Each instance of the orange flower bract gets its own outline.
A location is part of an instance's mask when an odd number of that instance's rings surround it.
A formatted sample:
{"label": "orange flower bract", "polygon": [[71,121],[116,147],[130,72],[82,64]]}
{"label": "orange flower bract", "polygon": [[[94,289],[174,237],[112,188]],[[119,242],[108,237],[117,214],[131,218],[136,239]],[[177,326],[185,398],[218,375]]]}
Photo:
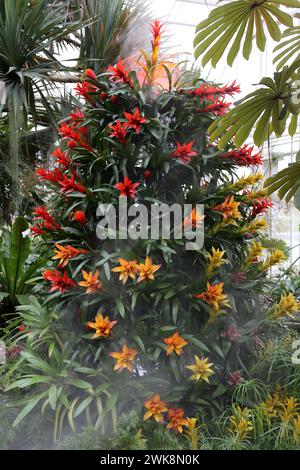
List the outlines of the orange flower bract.
{"label": "orange flower bract", "polygon": [[136,266],[137,268],[137,264],[136,260],[130,261],[128,261],[122,258],[118,258],[120,259],[118,260],[120,264],[121,265],[111,269],[113,272],[117,272],[120,273],[119,278],[120,282],[121,280],[124,285],[126,283],[129,277],[133,279],[135,279],[135,275],[137,271]]}
{"label": "orange flower bract", "polygon": [[104,318],[101,312],[99,311],[95,318],[95,322],[86,322],[88,327],[96,330],[94,335],[93,338],[106,337],[110,336],[111,332],[112,329],[117,322],[118,321],[110,321],[109,317],[107,316]]}
{"label": "orange flower bract", "polygon": [[156,265],[152,264],[152,260],[150,257],[146,257],[145,263],[143,264],[138,264],[137,263],[136,268],[139,272],[139,277],[137,282],[141,282],[145,280],[154,280],[154,273],[158,270],[160,269],[161,265]]}
{"label": "orange flower bract", "polygon": [[181,355],[183,353],[182,348],[188,344],[188,342],[182,338],[179,334],[179,332],[175,332],[172,336],[164,339],[165,344],[167,344],[168,348],[166,354],[169,355],[173,353],[174,351],[177,355]]}
{"label": "orange flower bract", "polygon": [[117,359],[117,361],[114,367],[114,370],[118,370],[120,373],[123,369],[127,368],[131,373],[133,370],[132,362],[137,354],[137,352],[135,349],[131,349],[125,344],[123,347],[121,352],[115,352],[109,353],[110,356],[116,359]]}
{"label": "orange flower bract", "polygon": [[89,273],[83,270],[82,273],[84,280],[84,281],[79,282],[78,285],[82,287],[86,287],[86,293],[89,294],[93,293],[102,288],[102,283],[100,279],[99,278],[99,272],[97,271],[94,273],[90,271]]}
{"label": "orange flower bract", "polygon": [[168,414],[168,418],[169,422],[167,426],[167,429],[173,429],[175,433],[179,432],[180,433],[184,432],[183,431],[183,426],[189,427],[188,426],[189,424],[187,419],[185,418],[184,417],[184,410],[181,408],[175,408],[173,409],[169,409]]}
{"label": "orange flower bract", "polygon": [[148,420],[149,418],[153,417],[156,422],[160,422],[160,424],[163,420],[163,413],[168,411],[167,405],[166,402],[162,401],[159,394],[153,396],[148,400],[144,403],[144,405],[147,410],[143,417],[144,421]]}
{"label": "orange flower bract", "polygon": [[76,257],[81,254],[85,254],[89,252],[88,251],[83,249],[79,249],[75,248],[70,245],[66,245],[65,247],[59,244],[55,244],[56,250],[54,250],[55,256],[52,257],[52,259],[59,259],[60,261],[59,265],[60,267],[64,267],[68,264],[69,260]]}
{"label": "orange flower bract", "polygon": [[227,301],[228,299],[226,294],[223,294],[223,289],[224,283],[222,282],[217,284],[211,285],[208,281],[207,286],[207,290],[199,294],[193,296],[197,298],[204,301],[212,306],[215,312],[219,311],[222,306],[229,306],[228,302]]}

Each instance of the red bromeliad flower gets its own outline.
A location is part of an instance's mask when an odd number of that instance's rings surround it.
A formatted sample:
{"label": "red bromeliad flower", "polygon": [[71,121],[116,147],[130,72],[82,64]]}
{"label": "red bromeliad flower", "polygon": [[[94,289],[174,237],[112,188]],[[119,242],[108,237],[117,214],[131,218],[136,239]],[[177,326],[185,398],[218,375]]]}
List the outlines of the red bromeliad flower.
{"label": "red bromeliad flower", "polygon": [[89,78],[93,80],[96,80],[97,78],[95,72],[91,69],[89,68],[84,71],[84,76],[87,78]]}
{"label": "red bromeliad flower", "polygon": [[76,111],[72,113],[69,114],[70,117],[72,122],[78,122],[82,121],[85,117],[84,113],[82,112],[77,108],[76,107]]}
{"label": "red bromeliad flower", "polygon": [[56,168],[52,171],[48,171],[44,168],[42,167],[38,167],[35,173],[35,174],[41,178],[43,180],[49,181],[54,183],[58,183],[59,181],[63,179],[63,174],[60,169]]}
{"label": "red bromeliad flower", "polygon": [[206,83],[201,84],[198,88],[188,91],[188,94],[198,97],[202,100],[211,101],[215,101],[217,96],[223,96],[223,97],[227,94],[231,96],[236,93],[240,93],[240,85],[235,85],[235,81],[230,85],[226,85],[219,88],[213,85]]}
{"label": "red bromeliad flower", "polygon": [[138,186],[139,186],[140,183],[132,183],[132,181],[126,176],[125,175],[124,181],[116,184],[113,186],[120,191],[120,196],[125,196],[130,198],[134,198],[136,194],[135,188]]}
{"label": "red bromeliad flower", "polygon": [[262,164],[262,157],[261,152],[255,153],[257,154],[252,155],[253,147],[249,147],[245,145],[240,149],[235,149],[231,151],[225,153],[221,155],[221,158],[230,158],[234,160],[237,165],[249,167],[250,166],[258,166]]}
{"label": "red bromeliad flower", "polygon": [[73,288],[77,286],[75,283],[72,279],[68,277],[67,273],[65,270],[62,275],[58,270],[51,271],[53,270],[46,270],[43,274],[43,279],[51,283],[52,285],[49,291],[49,292],[53,292],[57,290],[63,293],[69,288]]}
{"label": "red bromeliad flower", "polygon": [[233,81],[231,85],[226,85],[220,88],[218,88],[217,93],[217,95],[228,95],[233,96],[233,94],[239,93],[241,92],[240,85],[236,85],[236,81]]}
{"label": "red bromeliad flower", "polygon": [[255,218],[258,215],[262,213],[266,213],[268,209],[272,207],[273,205],[273,203],[271,199],[267,197],[263,197],[265,198],[259,198],[254,201],[251,217]]}
{"label": "red bromeliad flower", "polygon": [[124,124],[125,127],[135,129],[136,133],[139,134],[141,130],[141,128],[143,124],[147,123],[146,119],[140,115],[140,111],[139,108],[136,108],[133,114],[125,112],[123,113],[125,117],[128,120]]}
{"label": "red bromeliad flower", "polygon": [[225,102],[223,99],[221,100],[217,100],[213,103],[209,104],[203,108],[198,110],[199,112],[204,113],[212,113],[219,117],[220,116],[224,115],[229,107],[230,107],[230,103]]}
{"label": "red bromeliad flower", "polygon": [[151,25],[150,23],[150,30],[154,39],[151,41],[152,47],[152,63],[155,65],[158,61],[158,57],[160,42],[162,32],[163,25],[159,20],[155,20]]}
{"label": "red bromeliad flower", "polygon": [[80,183],[75,181],[75,178],[73,174],[72,174],[69,179],[68,176],[64,174],[63,179],[59,181],[59,183],[61,187],[61,192],[65,194],[68,194],[74,191],[77,191],[82,193],[86,193],[87,191],[85,187]]}
{"label": "red bromeliad flower", "polygon": [[70,139],[68,142],[68,147],[73,149],[77,147],[82,147],[86,149],[91,152],[93,151],[92,146],[88,145],[85,139],[85,135],[87,134],[88,130],[86,126],[77,127],[74,121],[71,125],[64,123],[59,127],[58,132],[63,136],[62,140],[66,139]]}
{"label": "red bromeliad flower", "polygon": [[68,157],[67,152],[62,151],[60,148],[58,148],[53,151],[53,155],[56,159],[57,163],[63,166],[66,170],[70,167],[71,161],[70,157]]}
{"label": "red bromeliad flower", "polygon": [[194,140],[190,141],[192,142],[182,144],[182,146],[178,141],[176,150],[173,151],[171,155],[172,157],[177,158],[181,160],[185,163],[189,163],[191,157],[198,155],[198,152],[194,150],[193,149]]}
{"label": "red bromeliad flower", "polygon": [[42,225],[36,227],[41,229],[43,228],[47,230],[53,230],[58,229],[61,227],[60,226],[49,213],[45,207],[39,206],[40,207],[36,207],[36,208],[33,214],[34,214],[37,220],[41,220],[42,221]]}
{"label": "red bromeliad flower", "polygon": [[93,92],[94,94],[97,90],[96,86],[86,81],[84,81],[82,82],[77,84],[75,88],[75,94],[81,96],[87,101],[92,104],[93,104],[94,100],[94,98],[92,95]]}
{"label": "red bromeliad flower", "polygon": [[116,82],[121,82],[128,85],[132,88],[132,81],[128,74],[128,72],[125,68],[122,60],[121,58],[115,66],[109,65],[108,67],[108,71],[112,74],[111,79],[115,81]]}
{"label": "red bromeliad flower", "polygon": [[111,124],[108,126],[111,130],[110,134],[109,135],[110,137],[114,137],[118,140],[124,145],[126,145],[127,127],[125,124],[119,121],[117,121],[115,125]]}
{"label": "red bromeliad flower", "polygon": [[87,219],[85,213],[82,211],[76,211],[70,214],[70,218],[75,221],[78,222],[83,225],[87,223]]}

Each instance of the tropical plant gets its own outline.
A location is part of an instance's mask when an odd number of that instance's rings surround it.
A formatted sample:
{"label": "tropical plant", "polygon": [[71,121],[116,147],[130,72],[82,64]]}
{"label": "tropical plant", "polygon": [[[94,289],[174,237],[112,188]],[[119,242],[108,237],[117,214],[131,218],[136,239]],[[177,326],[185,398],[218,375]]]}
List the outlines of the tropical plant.
{"label": "tropical plant", "polygon": [[28,223],[23,217],[16,217],[11,230],[5,229],[2,230],[0,250],[0,301],[6,303],[6,309],[11,310],[18,302],[18,296],[27,294],[33,288],[33,284],[39,276],[39,271],[46,263],[45,259],[33,255],[30,240],[28,236],[23,235],[28,228]]}
{"label": "tropical plant", "polygon": [[[232,145],[223,153],[207,142],[207,128],[224,109],[217,102],[218,98],[239,91],[237,86],[217,87],[198,78],[187,82],[186,75],[165,67],[166,75],[159,80],[154,72],[164,60],[159,51],[162,25],[157,21],[152,24],[152,54],[145,54],[129,73],[122,60],[99,75],[88,69],[76,90],[86,102],[60,126],[61,144],[54,152],[55,162],[50,168],[38,167],[37,172],[42,184],[52,188],[45,207],[36,207],[31,233],[40,237],[53,252],[51,265],[44,271],[40,294],[43,300],[42,307],[29,302],[17,309],[27,329],[15,340],[21,349],[21,356],[11,361],[8,373],[3,375],[6,391],[24,389],[24,395],[19,402],[23,407],[15,422],[15,426],[30,412],[39,407],[54,424],[54,435],[57,439],[69,423],[72,430],[92,425],[106,435],[117,429],[119,416],[132,409],[147,421],[146,426],[158,429],[157,433],[167,433],[156,422],[167,416],[168,429],[183,432],[183,440],[190,439],[190,446],[196,446],[197,427],[195,419],[188,420],[184,412],[193,417],[200,405],[207,414],[220,409],[231,397],[234,384],[251,377],[259,350],[259,332],[269,321],[264,312],[271,318],[276,314],[281,322],[285,314],[293,314],[298,305],[294,298],[291,311],[284,298],[275,308],[263,303],[263,286],[268,283],[267,274],[270,267],[285,260],[285,254],[279,249],[266,250],[260,241],[267,221],[262,217],[271,203],[259,186],[262,176],[258,173],[237,178],[236,172],[242,167],[257,167],[261,162],[261,155],[246,148],[239,149]],[[117,210],[126,195],[131,211],[143,204],[149,209],[156,203],[191,205],[191,210],[177,221],[190,232],[204,228],[204,245],[191,244],[192,250],[186,250],[185,243],[189,241],[185,231],[183,239],[166,239],[161,235],[156,239],[138,236],[133,240],[99,238],[97,208],[106,203]],[[199,212],[194,204],[203,204],[205,215]],[[199,98],[204,93],[210,100]],[[42,318],[42,327],[36,324]]]}

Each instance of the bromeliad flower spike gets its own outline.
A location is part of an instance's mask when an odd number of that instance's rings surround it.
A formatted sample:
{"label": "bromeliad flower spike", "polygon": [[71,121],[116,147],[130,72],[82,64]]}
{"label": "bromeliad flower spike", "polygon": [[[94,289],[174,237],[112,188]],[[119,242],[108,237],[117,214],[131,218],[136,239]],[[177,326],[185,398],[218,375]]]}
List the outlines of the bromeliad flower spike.
{"label": "bromeliad flower spike", "polygon": [[[221,153],[216,144],[208,145],[207,129],[217,116],[227,112],[227,98],[239,92],[238,84],[215,85],[195,76],[170,68],[166,87],[154,77],[166,62],[159,48],[165,27],[157,21],[151,25],[151,54],[143,55],[138,64],[123,58],[96,76],[92,69],[85,70],[82,83],[75,90],[80,101],[59,127],[60,143],[54,151],[49,168],[39,167],[36,172],[41,189],[48,191],[47,205],[35,208],[32,234],[41,239],[41,247],[50,247],[50,258],[39,291],[55,320],[49,331],[51,345],[33,350],[43,360],[61,357],[63,350],[63,363],[69,367],[57,390],[58,412],[51,394],[51,407],[45,404],[48,419],[58,420],[63,428],[68,425],[66,416],[80,428],[87,414],[99,432],[109,434],[123,412],[137,411],[142,421],[141,407],[145,404],[143,431],[154,425],[163,426],[184,439],[196,435],[184,413],[198,417],[197,401],[201,398],[202,416],[211,416],[211,409],[224,409],[225,403],[231,403],[234,388],[228,381],[229,373],[236,371],[249,380],[257,359],[252,345],[258,326],[265,328],[262,338],[268,337],[267,321],[280,322],[295,315],[299,307],[299,300],[285,292],[274,307],[262,301],[269,268],[285,261],[285,254],[276,248],[267,250],[264,215],[271,204],[260,188],[262,173],[236,176],[240,168],[254,169],[261,164],[261,154],[246,146],[240,149],[231,144]],[[114,210],[115,222],[119,222],[120,208],[125,200],[128,207],[128,233],[136,223],[136,235],[126,239],[118,223],[111,229],[112,237],[100,237],[98,230],[104,220],[97,210],[104,205]],[[182,229],[182,238],[175,238],[173,227],[151,238],[151,229],[164,219],[175,218],[174,208],[185,208],[186,203],[190,209],[181,212],[175,225]],[[203,229],[203,245],[191,250],[186,249],[185,227],[192,231]],[[147,212],[151,208],[173,208],[173,212],[158,211],[159,216],[141,222],[139,210]],[[27,377],[33,372],[24,353],[21,376]],[[140,62],[149,58],[146,70],[147,80],[139,80]],[[39,390],[48,399],[46,384],[40,382]],[[31,325],[32,337],[40,339],[40,331]]]}

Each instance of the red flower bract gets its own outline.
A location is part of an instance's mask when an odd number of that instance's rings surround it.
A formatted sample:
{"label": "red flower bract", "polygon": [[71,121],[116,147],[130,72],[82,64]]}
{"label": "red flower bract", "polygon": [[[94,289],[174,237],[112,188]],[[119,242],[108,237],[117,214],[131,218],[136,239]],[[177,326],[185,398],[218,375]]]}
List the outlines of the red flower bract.
{"label": "red flower bract", "polygon": [[75,178],[73,174],[69,179],[64,173],[63,178],[63,179],[59,181],[59,183],[61,187],[61,192],[65,194],[68,194],[74,191],[77,191],[82,193],[86,193],[86,188],[80,183],[75,181]]}
{"label": "red flower bract", "polygon": [[53,155],[56,159],[57,163],[61,165],[66,169],[67,169],[70,167],[71,161],[70,157],[68,157],[67,152],[62,151],[60,148],[58,148],[53,151]]}
{"label": "red flower bract", "polygon": [[198,111],[202,113],[212,113],[219,117],[226,113],[230,105],[230,103],[225,102],[223,99],[221,100],[217,100],[213,103],[209,104],[203,108],[199,109]]}
{"label": "red flower bract", "polygon": [[58,270],[51,271],[53,270],[46,270],[43,274],[43,279],[51,283],[52,285],[49,291],[53,292],[57,290],[63,293],[69,288],[74,288],[76,285],[74,281],[70,278],[68,276],[66,271],[64,271],[62,275]]}
{"label": "red flower bract", "polygon": [[126,143],[127,129],[126,131],[127,126],[123,123],[119,121],[117,121],[115,125],[111,124],[108,126],[111,130],[111,131],[109,135],[110,137],[114,137],[118,139],[124,146]]}
{"label": "red flower bract", "polygon": [[193,149],[192,147],[194,143],[194,140],[190,142],[182,144],[182,146],[178,141],[177,144],[177,149],[172,152],[171,156],[175,158],[179,158],[181,160],[185,163],[189,163],[192,156],[194,156],[198,155],[198,152],[194,150]]}
{"label": "red flower bract", "polygon": [[116,184],[115,185],[114,187],[120,191],[120,196],[126,196],[130,198],[134,198],[136,193],[135,188],[141,183],[134,183],[126,176],[125,175],[124,181]]}
{"label": "red flower bract", "polygon": [[89,78],[95,80],[97,79],[95,72],[91,69],[89,68],[84,71],[84,76],[87,78]]}
{"label": "red flower bract", "polygon": [[273,206],[273,203],[271,199],[267,197],[263,198],[260,198],[255,200],[253,206],[251,217],[255,218],[258,215],[262,213],[264,213],[270,208]]}
{"label": "red flower bract", "polygon": [[86,224],[87,220],[85,213],[82,211],[74,211],[70,216],[71,219],[77,222],[78,222],[83,225]]}
{"label": "red flower bract", "polygon": [[125,117],[127,120],[124,125],[125,127],[134,129],[138,135],[140,133],[142,125],[143,124],[147,123],[146,119],[140,115],[140,109],[136,108],[133,114],[126,112],[123,113]]}
{"label": "red flower bract", "polygon": [[132,82],[128,74],[128,72],[125,68],[122,60],[121,58],[115,66],[109,65],[108,67],[108,71],[112,74],[111,79],[112,79],[116,82],[121,82],[128,85],[132,88]]}
{"label": "red flower bract", "polygon": [[249,147],[245,145],[240,149],[235,149],[231,151],[225,153],[221,155],[221,158],[230,158],[234,160],[236,164],[240,166],[244,166],[248,167],[253,165],[254,166],[258,166],[262,164],[262,156],[260,152],[256,153],[257,154],[252,155],[253,147]]}

